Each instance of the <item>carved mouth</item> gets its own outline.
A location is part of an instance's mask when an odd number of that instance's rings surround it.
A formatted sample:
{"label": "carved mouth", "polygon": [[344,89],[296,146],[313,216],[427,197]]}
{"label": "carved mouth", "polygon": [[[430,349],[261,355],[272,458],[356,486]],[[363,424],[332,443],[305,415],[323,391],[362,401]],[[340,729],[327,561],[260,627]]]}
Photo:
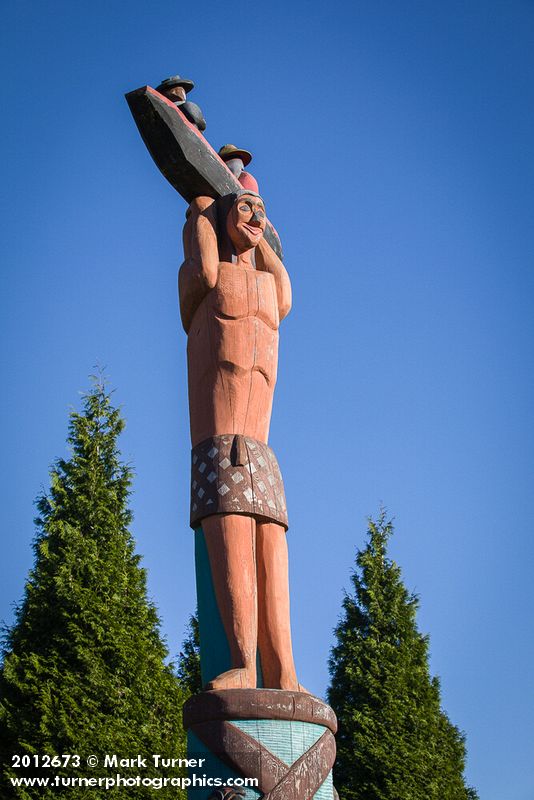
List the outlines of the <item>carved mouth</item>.
{"label": "carved mouth", "polygon": [[248,224],[244,223],[243,222],[243,227],[250,233],[254,236],[260,234],[260,236],[263,232],[262,228],[258,226],[252,226]]}

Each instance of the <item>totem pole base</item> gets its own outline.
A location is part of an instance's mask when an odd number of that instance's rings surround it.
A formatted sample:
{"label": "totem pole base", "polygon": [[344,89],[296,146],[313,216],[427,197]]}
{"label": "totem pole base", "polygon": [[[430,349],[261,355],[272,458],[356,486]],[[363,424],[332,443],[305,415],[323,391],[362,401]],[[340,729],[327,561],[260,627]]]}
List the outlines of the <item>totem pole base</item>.
{"label": "totem pole base", "polygon": [[212,797],[277,800],[332,800],[338,796],[333,787],[331,771],[335,758],[336,749],[334,736],[337,726],[335,714],[329,706],[317,698],[305,693],[266,689],[231,689],[222,691],[207,691],[190,698],[184,706],[184,725],[188,733],[188,759],[206,759],[202,766],[191,771],[198,775],[225,780],[232,779],[255,778],[258,782],[256,788],[234,785],[238,793],[217,794],[216,787],[192,786],[188,792],[188,800],[208,800]]}

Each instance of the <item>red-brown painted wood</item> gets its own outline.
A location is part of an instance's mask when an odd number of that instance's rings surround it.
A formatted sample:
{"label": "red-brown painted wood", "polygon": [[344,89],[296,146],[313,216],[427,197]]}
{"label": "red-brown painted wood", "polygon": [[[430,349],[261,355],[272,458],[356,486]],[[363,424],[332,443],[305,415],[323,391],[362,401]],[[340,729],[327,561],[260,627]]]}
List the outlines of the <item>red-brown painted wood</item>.
{"label": "red-brown painted wood", "polygon": [[[184,261],[179,274],[179,292],[182,321],[188,336],[187,353],[191,439],[194,447],[212,437],[230,434],[267,444],[277,374],[279,325],[291,308],[291,285],[286,269],[264,238],[267,220],[263,199],[252,193],[243,192],[231,205],[227,198],[217,202],[210,197],[198,197],[191,203],[184,231]],[[209,683],[212,689],[256,687],[256,652],[259,647],[264,684],[271,688],[298,690],[291,644],[286,532],[276,516],[271,520],[253,515],[224,513],[207,516],[202,520],[217,601],[229,643],[233,667]]]}

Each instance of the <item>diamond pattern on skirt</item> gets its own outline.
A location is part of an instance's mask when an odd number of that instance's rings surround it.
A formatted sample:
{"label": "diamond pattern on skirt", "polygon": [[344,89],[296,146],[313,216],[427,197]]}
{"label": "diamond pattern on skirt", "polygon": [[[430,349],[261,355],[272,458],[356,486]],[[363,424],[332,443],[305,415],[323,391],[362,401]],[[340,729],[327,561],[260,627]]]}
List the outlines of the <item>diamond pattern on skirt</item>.
{"label": "diamond pattern on skirt", "polygon": [[268,521],[273,521],[288,527],[286,503],[282,477],[275,455],[268,445],[246,436],[234,434],[211,437],[195,446],[192,451],[191,498],[191,527],[197,527],[202,518],[211,514],[234,513],[246,514]]}

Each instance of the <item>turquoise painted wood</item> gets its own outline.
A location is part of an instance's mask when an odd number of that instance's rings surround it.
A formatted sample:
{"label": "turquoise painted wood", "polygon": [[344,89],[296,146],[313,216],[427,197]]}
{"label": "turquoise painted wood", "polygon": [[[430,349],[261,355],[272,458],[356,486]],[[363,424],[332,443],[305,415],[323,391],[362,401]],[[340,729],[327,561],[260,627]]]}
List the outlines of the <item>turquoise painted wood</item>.
{"label": "turquoise painted wood", "polygon": [[194,531],[195,541],[195,559],[198,615],[201,647],[201,675],[203,685],[231,667],[229,647],[216,601],[207,549],[202,528],[198,527]]}
{"label": "turquoise painted wood", "polygon": [[[261,743],[288,765],[292,764],[320,738],[326,729],[320,725],[297,721],[269,720],[237,720],[231,722]],[[188,758],[206,758],[206,763],[201,769],[191,770],[199,775],[204,774],[222,779],[240,777],[209,752],[193,733],[188,732]],[[333,796],[332,774],[330,774],[314,796],[314,800],[332,800]],[[188,791],[188,800],[207,800],[210,794],[205,787],[191,787]],[[243,787],[245,791],[245,800],[257,800],[261,795],[256,789]]]}

